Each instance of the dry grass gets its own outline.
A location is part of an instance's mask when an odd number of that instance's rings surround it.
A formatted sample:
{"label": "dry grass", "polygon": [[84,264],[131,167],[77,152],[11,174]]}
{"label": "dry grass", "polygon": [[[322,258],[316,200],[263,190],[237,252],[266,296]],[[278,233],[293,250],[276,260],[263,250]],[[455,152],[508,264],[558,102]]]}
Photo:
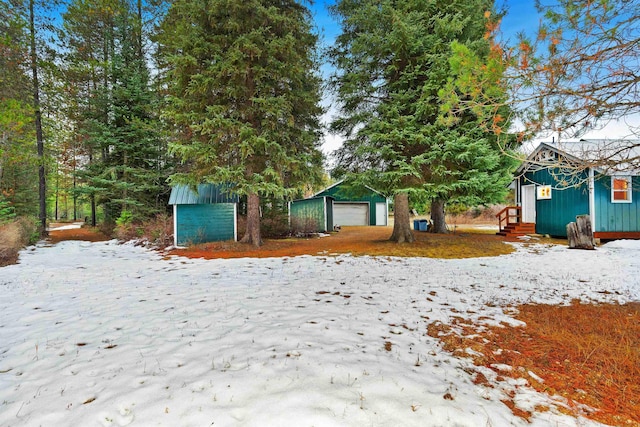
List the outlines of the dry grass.
{"label": "dry grass", "polygon": [[0,266],[3,266],[15,263],[17,260],[19,250],[22,248],[21,235],[18,224],[13,222],[0,226]]}
{"label": "dry grass", "polygon": [[[519,305],[517,318],[526,323],[527,327],[472,325],[457,317],[452,326],[440,324],[430,324],[427,334],[440,338],[449,352],[468,358],[463,349],[471,348],[481,354],[473,357],[476,365],[490,367],[494,364],[505,364],[515,368],[507,372],[497,372],[503,376],[514,376],[526,378],[531,386],[541,392],[562,396],[568,400],[568,407],[559,409],[574,415],[581,414],[602,423],[619,426],[640,426],[640,303],[619,304],[581,304],[576,302],[569,306],[537,305]],[[518,415],[527,418],[532,415],[517,408],[511,397],[504,401]]]}
{"label": "dry grass", "polygon": [[37,230],[35,224],[27,218],[20,218],[20,219],[0,225],[0,267],[16,263],[18,259],[18,252],[29,243]]}

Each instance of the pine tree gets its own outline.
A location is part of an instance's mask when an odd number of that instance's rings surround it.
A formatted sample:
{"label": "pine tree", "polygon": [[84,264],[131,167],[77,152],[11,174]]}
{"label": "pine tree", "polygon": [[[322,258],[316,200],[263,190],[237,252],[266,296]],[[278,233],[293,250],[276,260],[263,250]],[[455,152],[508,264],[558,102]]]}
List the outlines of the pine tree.
{"label": "pine tree", "polygon": [[[45,133],[44,112],[50,111],[47,95],[44,90],[43,76],[45,68],[54,68],[51,49],[47,49],[44,36],[52,30],[51,10],[58,2],[46,2],[34,0],[7,0],[0,3],[0,43],[3,58],[0,63],[0,72],[3,109],[7,109],[4,120],[12,131],[3,134],[2,139],[12,137],[11,147],[3,152],[11,157],[8,162],[0,160],[0,172],[3,176],[12,171],[14,182],[2,185],[9,188],[10,198],[14,199],[16,210],[21,214],[37,214],[40,225],[39,230],[42,235],[46,234],[47,207],[46,166],[48,158],[45,152]],[[25,146],[26,138],[31,138],[32,148]],[[37,198],[37,203],[33,204],[33,193]],[[7,183],[7,175],[0,179]],[[8,139],[0,144],[8,145]],[[32,118],[27,118],[25,114],[30,114]],[[18,169],[11,168],[18,165]]]}
{"label": "pine tree", "polygon": [[[79,190],[89,196],[93,203],[102,206],[106,223],[112,224],[123,214],[133,220],[141,220],[163,210],[167,201],[168,189],[166,182],[170,168],[158,113],[158,98],[152,90],[149,71],[146,62],[146,52],[141,1],[135,7],[125,0],[106,0],[90,4],[82,1],[72,2],[64,16],[65,39],[69,47],[66,64],[66,75],[69,82],[68,99],[69,114],[74,120],[75,133],[82,135],[79,139],[87,164],[84,170],[78,174],[85,183]],[[92,223],[95,223],[95,206],[92,210]]]}
{"label": "pine tree", "polygon": [[462,1],[414,0],[399,2],[388,0],[341,0],[332,9],[343,27],[336,44],[330,52],[331,61],[337,70],[331,81],[341,106],[341,114],[331,127],[346,137],[346,142],[337,153],[337,173],[346,173],[394,195],[395,228],[390,240],[401,242],[414,240],[409,223],[408,198],[410,194],[425,193],[432,201],[432,215],[436,231],[445,232],[444,203],[455,201],[474,203],[493,202],[501,199],[506,192],[511,163],[501,156],[492,134],[478,127],[473,114],[448,125],[441,120],[443,101],[440,92],[448,83],[453,42],[459,42],[485,57],[489,53],[490,43],[485,37],[487,20],[493,13],[493,2],[489,0]]}
{"label": "pine tree", "polygon": [[37,192],[37,183],[30,172],[34,169],[36,162],[30,145],[34,139],[33,115],[30,99],[30,84],[26,74],[27,64],[25,60],[27,56],[26,22],[7,2],[0,2],[0,196],[0,200],[9,211],[22,215],[36,215],[38,211],[31,209],[38,201],[33,197]]}
{"label": "pine tree", "polygon": [[180,0],[173,3],[161,27],[160,42],[170,96],[166,115],[176,125],[176,139],[171,149],[184,161],[186,172],[173,176],[173,181],[195,185],[203,182],[232,183],[237,194],[247,196],[247,229],[242,241],[256,245],[261,245],[260,224],[260,198],[267,196],[286,196],[293,187],[320,179],[322,158],[319,149],[320,82],[315,55],[317,36],[311,32],[310,14],[307,8],[293,0]]}

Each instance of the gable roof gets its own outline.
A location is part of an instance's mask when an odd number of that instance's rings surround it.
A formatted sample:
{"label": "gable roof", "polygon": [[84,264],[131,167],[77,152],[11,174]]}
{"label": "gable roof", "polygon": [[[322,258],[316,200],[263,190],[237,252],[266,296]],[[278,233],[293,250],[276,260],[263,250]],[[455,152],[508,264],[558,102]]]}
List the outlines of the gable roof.
{"label": "gable roof", "polygon": [[556,159],[544,159],[544,151],[550,151],[561,155],[570,161],[587,167],[591,166],[599,172],[612,175],[621,174],[640,175],[640,140],[582,139],[578,141],[548,142],[540,143],[537,148],[533,151],[519,167],[516,172],[518,175],[533,165],[545,168],[557,164]]}
{"label": "gable roof", "polygon": [[[339,185],[344,183],[345,179],[341,179],[335,183],[314,194],[314,195],[310,197],[316,197],[325,192]],[[364,185],[365,188],[381,196],[386,198],[382,193],[372,188],[367,185]]]}
{"label": "gable roof", "polygon": [[231,192],[232,184],[207,184],[199,184],[195,193],[190,186],[180,184],[173,186],[171,192],[168,205],[197,204],[233,203],[238,203],[239,200],[238,195]]}

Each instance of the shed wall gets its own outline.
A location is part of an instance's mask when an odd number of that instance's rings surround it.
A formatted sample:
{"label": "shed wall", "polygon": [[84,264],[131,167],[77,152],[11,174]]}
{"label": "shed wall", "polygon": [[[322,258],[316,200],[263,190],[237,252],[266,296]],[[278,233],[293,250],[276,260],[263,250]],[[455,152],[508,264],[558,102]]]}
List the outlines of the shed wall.
{"label": "shed wall", "polygon": [[216,204],[175,205],[176,241],[178,245],[196,244],[206,242],[232,240],[236,238],[236,229],[235,204],[231,203],[220,203]]}
{"label": "shed wall", "polygon": [[296,231],[319,232],[325,232],[331,229],[333,220],[332,217],[332,210],[331,199],[327,197],[315,197],[315,198],[292,201],[290,204],[290,218],[291,228]]}

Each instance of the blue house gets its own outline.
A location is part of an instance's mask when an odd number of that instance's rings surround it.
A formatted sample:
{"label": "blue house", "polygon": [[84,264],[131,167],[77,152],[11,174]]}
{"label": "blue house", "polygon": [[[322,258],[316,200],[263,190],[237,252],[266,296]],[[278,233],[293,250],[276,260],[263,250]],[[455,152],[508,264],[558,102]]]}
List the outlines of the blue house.
{"label": "blue house", "polygon": [[186,185],[177,185],[172,188],[168,205],[173,205],[174,237],[174,246],[181,246],[216,241],[237,240],[237,208],[239,200],[238,196],[230,191],[231,185],[215,184],[199,184],[196,191]]}
{"label": "blue house", "polygon": [[535,233],[566,238],[566,224],[576,221],[576,216],[588,214],[591,220],[594,237],[602,239],[640,238],[640,170],[635,169],[627,162],[639,141],[625,141],[624,145],[610,140],[582,140],[574,142],[542,143],[529,155],[516,172],[516,206],[507,207],[499,214],[500,235]]}

